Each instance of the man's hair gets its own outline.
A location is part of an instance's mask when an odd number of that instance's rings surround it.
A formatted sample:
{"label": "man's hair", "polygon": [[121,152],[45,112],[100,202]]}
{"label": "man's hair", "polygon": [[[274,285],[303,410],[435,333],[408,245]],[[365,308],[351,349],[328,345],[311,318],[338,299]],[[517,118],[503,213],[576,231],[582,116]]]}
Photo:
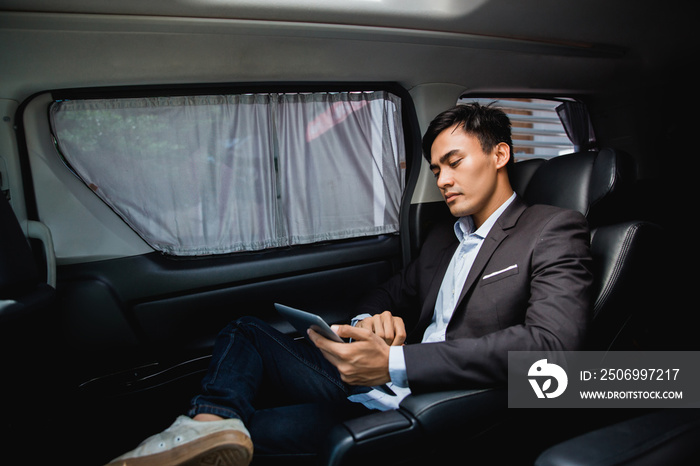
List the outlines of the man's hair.
{"label": "man's hair", "polygon": [[510,118],[501,110],[489,104],[485,106],[478,103],[471,103],[464,105],[458,105],[439,114],[430,124],[422,140],[422,145],[424,156],[430,163],[431,159],[431,148],[435,140],[441,132],[454,126],[458,126],[468,134],[475,136],[479,141],[483,151],[488,153],[498,144],[502,142],[508,144],[510,151],[510,158],[508,164],[513,163],[514,159]]}

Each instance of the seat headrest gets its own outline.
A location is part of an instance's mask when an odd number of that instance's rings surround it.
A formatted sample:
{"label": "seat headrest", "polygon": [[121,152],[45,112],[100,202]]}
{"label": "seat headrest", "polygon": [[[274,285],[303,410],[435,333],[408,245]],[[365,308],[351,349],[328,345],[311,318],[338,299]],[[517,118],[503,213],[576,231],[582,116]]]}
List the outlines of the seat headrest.
{"label": "seat headrest", "polygon": [[507,167],[510,183],[513,190],[519,195],[524,197],[525,192],[527,185],[541,164],[544,163],[545,159],[539,158],[535,158],[518,161],[517,163],[509,164]]}
{"label": "seat headrest", "polygon": [[579,211],[587,217],[591,227],[604,223],[609,214],[614,213],[614,205],[623,193],[625,187],[633,183],[636,177],[634,161],[627,153],[614,149],[606,148],[599,151],[588,151],[569,154],[550,159],[540,164],[527,185],[523,196],[529,204],[548,204]]}

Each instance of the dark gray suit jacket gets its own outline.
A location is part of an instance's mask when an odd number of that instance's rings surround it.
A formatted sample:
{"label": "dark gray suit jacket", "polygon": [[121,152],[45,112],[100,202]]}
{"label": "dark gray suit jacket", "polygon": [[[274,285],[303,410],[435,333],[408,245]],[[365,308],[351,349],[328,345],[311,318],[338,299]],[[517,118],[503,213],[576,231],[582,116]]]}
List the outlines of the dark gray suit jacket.
{"label": "dark gray suit jacket", "polygon": [[494,225],[486,238],[469,273],[458,304],[448,326],[445,342],[418,344],[431,320],[441,282],[458,243],[452,221],[439,225],[429,233],[416,260],[369,297],[359,311],[373,314],[387,310],[405,319],[409,333],[404,351],[409,385],[413,393],[502,384],[506,382],[508,351],[575,350],[582,347],[590,313],[590,291],[592,280],[588,227],[585,218],[578,212],[542,205],[528,206],[517,196]]}

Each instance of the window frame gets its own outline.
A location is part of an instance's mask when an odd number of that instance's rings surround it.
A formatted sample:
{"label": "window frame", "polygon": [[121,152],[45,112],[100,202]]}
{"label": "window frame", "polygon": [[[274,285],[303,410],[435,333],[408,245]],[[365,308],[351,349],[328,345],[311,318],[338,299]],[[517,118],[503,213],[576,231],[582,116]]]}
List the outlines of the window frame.
{"label": "window frame", "polygon": [[[573,96],[533,94],[519,93],[495,93],[467,93],[463,94],[457,99],[457,103],[467,103],[472,101],[476,101],[483,104],[494,102],[497,107],[501,107],[498,104],[499,100],[507,100],[524,99],[543,100],[560,103],[568,101],[583,102],[578,98]],[[533,158],[540,159],[549,159],[577,151],[576,148],[567,136],[562,123],[562,133],[570,142],[565,152],[561,152],[556,155],[539,154],[535,153],[531,154],[519,154],[515,148],[518,147],[517,140],[513,138],[514,153],[514,161],[520,161]]]}

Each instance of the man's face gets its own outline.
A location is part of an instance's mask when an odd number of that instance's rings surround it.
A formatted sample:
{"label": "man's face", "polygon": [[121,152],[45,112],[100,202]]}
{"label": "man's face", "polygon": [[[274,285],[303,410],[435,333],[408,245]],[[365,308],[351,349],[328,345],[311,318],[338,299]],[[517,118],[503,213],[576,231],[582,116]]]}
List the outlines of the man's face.
{"label": "man's face", "polygon": [[496,154],[498,145],[491,153],[485,153],[476,137],[466,133],[461,127],[453,126],[440,133],[433,143],[431,151],[431,170],[436,177],[437,184],[452,214],[457,217],[472,215],[478,227],[501,204],[496,202],[498,158]]}

